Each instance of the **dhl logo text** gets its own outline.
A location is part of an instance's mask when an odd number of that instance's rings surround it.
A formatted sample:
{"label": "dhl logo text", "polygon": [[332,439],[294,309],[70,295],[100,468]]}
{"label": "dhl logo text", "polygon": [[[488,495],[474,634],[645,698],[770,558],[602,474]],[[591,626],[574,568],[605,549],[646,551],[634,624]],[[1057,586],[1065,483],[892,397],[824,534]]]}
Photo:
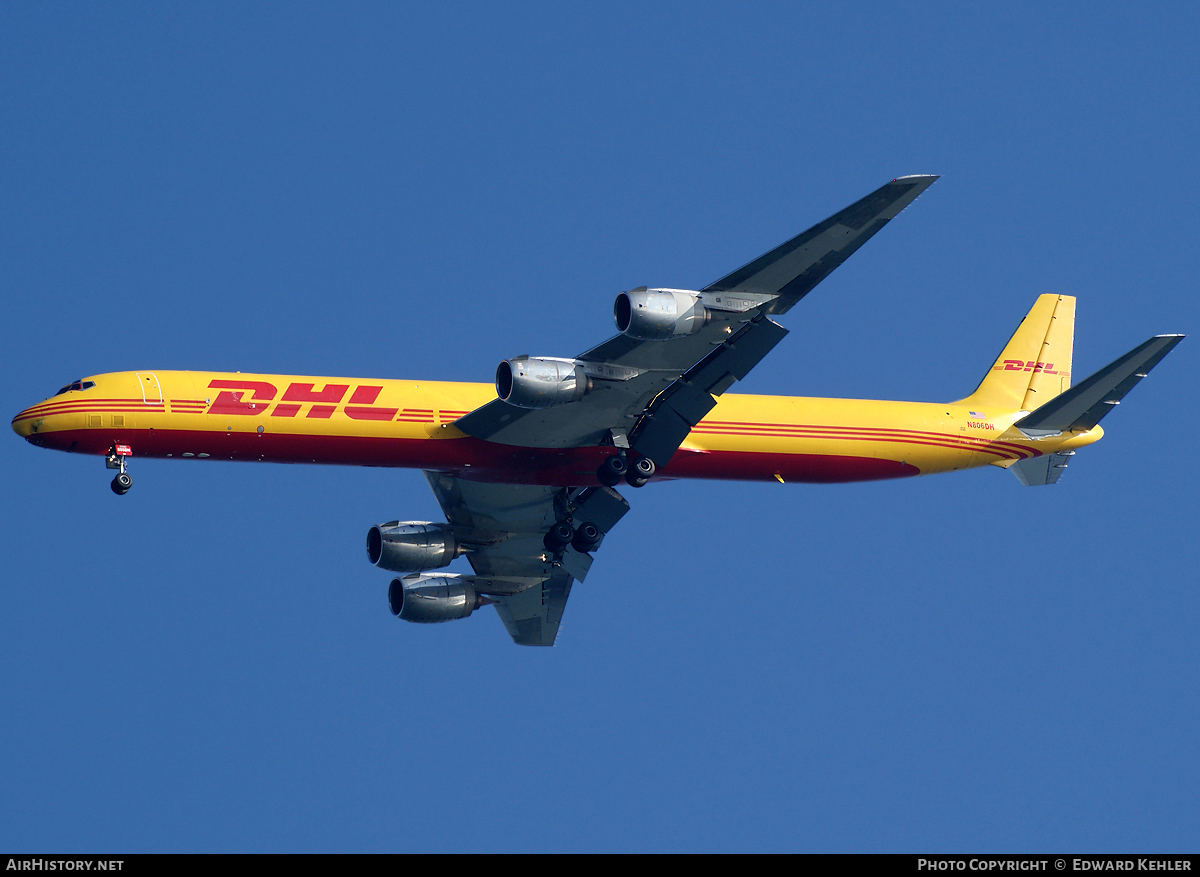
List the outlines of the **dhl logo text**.
{"label": "dhl logo text", "polygon": [[[312,406],[304,416],[311,419],[329,419],[346,397],[352,385],[328,384],[317,390],[314,383],[290,383],[277,402],[279,391],[275,385],[264,381],[217,379],[209,382],[209,388],[221,391],[212,402],[206,413],[218,415],[288,417],[298,416],[304,404]],[[355,387],[342,411],[351,419],[365,421],[390,421],[400,415],[400,409],[374,406],[384,387],[377,385],[360,385]],[[406,408],[402,419],[414,421],[419,413],[422,421],[433,422],[433,410],[413,412]]]}
{"label": "dhl logo text", "polygon": [[1048,363],[1018,360],[1012,360],[1006,359],[995,365],[992,370],[1033,371],[1055,375],[1060,373],[1053,370],[1053,363]]}

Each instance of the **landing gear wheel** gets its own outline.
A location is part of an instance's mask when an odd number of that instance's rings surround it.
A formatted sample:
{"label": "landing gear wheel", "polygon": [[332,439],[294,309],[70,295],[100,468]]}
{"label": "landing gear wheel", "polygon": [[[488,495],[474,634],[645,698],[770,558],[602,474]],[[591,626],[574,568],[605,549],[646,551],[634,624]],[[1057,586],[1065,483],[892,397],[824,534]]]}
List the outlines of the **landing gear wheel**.
{"label": "landing gear wheel", "polygon": [[111,488],[115,494],[120,495],[126,494],[132,486],[132,478],[127,472],[121,472],[111,481]]}
{"label": "landing gear wheel", "polygon": [[599,545],[602,538],[602,534],[597,526],[590,522],[584,522],[577,528],[572,545],[576,550],[585,553],[595,550]]}
{"label": "landing gear wheel", "polygon": [[601,484],[611,487],[616,485],[626,473],[629,468],[623,454],[616,454],[606,458],[597,471],[597,477]]}
{"label": "landing gear wheel", "polygon": [[553,553],[557,553],[563,550],[566,546],[570,545],[575,537],[575,529],[569,524],[564,521],[556,524],[545,536],[543,541],[546,548]]}
{"label": "landing gear wheel", "polygon": [[625,476],[627,483],[631,486],[636,488],[644,486],[656,472],[656,467],[653,461],[647,457],[639,457],[629,469]]}
{"label": "landing gear wheel", "polygon": [[649,457],[639,457],[632,466],[633,471],[637,476],[649,479],[655,474],[656,468],[655,463]]}

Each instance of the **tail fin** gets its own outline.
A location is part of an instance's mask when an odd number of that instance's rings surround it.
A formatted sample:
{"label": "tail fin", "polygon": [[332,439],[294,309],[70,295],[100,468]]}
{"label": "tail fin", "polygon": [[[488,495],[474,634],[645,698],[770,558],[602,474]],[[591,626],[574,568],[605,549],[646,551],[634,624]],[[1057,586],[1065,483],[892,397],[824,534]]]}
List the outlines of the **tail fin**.
{"label": "tail fin", "polygon": [[1075,305],[1075,297],[1050,294],[1044,294],[1039,297],[975,392],[959,402],[974,407],[1032,411],[1069,388],[1072,363]]}

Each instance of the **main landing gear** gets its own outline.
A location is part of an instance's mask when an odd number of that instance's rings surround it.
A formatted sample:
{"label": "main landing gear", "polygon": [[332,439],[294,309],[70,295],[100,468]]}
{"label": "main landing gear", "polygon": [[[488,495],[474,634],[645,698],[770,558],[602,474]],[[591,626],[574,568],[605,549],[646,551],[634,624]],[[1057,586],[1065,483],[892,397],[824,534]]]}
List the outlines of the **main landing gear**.
{"label": "main landing gear", "polygon": [[568,545],[583,553],[588,553],[598,547],[602,538],[602,534],[597,526],[590,522],[582,522],[577,529],[566,521],[559,521],[545,536],[543,542],[548,551],[552,554],[558,554],[565,550]]}
{"label": "main landing gear", "polygon": [[629,503],[614,490],[598,486],[590,486],[584,488],[562,489],[553,496],[553,523],[543,535],[545,553],[541,555],[541,560],[565,571],[577,581],[583,580],[591,563],[591,556],[601,545],[605,534],[629,509]]}
{"label": "main landing gear", "polygon": [[647,457],[637,457],[631,465],[627,460],[625,450],[607,457],[597,470],[597,478],[603,484],[610,487],[614,486],[623,478],[632,487],[639,488],[643,486],[654,476],[656,469],[654,461]]}
{"label": "main landing gear", "polygon": [[118,473],[111,482],[111,490],[118,495],[125,495],[132,486],[132,479],[127,470],[127,459],[132,453],[128,445],[115,444],[106,456],[106,468],[111,469],[119,469]]}

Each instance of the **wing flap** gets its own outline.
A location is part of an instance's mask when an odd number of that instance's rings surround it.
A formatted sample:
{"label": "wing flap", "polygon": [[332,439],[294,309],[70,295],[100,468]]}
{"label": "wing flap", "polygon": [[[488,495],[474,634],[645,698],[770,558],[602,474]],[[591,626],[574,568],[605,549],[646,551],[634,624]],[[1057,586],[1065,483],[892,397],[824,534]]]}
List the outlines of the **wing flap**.
{"label": "wing flap", "polygon": [[631,434],[631,444],[636,451],[654,461],[657,466],[665,466],[690,432],[717,403],[712,396],[723,394],[735,380],[741,380],[787,334],[787,330],[760,313],[750,320],[670,385],[652,403]]}
{"label": "wing flap", "polygon": [[629,510],[629,503],[615,489],[605,486],[599,486],[585,489],[578,494],[574,516],[577,520],[590,522],[596,525],[602,533],[608,533]]}
{"label": "wing flap", "polygon": [[552,646],[556,640],[565,606],[573,582],[569,575],[562,573],[543,581],[540,586],[526,589],[514,595],[497,598],[495,604],[496,610],[513,641],[519,645],[542,646]]}

